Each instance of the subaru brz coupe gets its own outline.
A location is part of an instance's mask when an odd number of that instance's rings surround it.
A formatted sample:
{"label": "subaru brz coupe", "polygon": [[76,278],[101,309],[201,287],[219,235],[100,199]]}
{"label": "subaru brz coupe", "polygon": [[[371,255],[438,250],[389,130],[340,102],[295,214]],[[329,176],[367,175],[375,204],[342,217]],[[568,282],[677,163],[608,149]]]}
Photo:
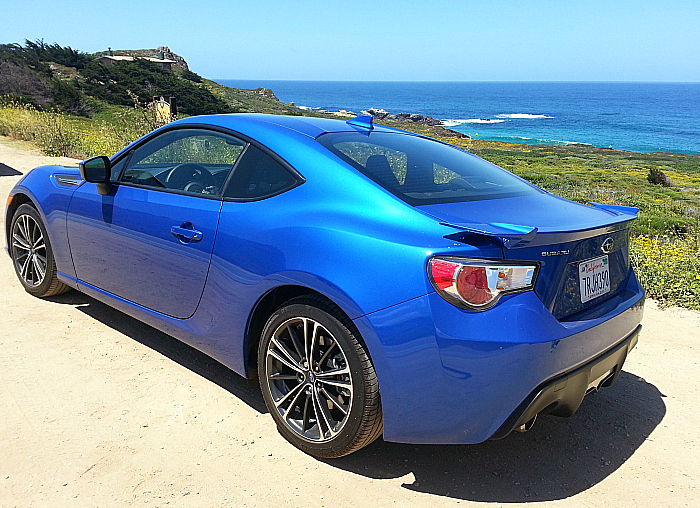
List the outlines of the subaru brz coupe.
{"label": "subaru brz coupe", "polygon": [[462,149],[423,136],[373,124],[369,116],[343,120],[251,114],[187,117],[154,131],[109,158],[102,156],[83,161],[78,169],[44,165],[28,173],[9,194],[6,217],[7,247],[21,285],[30,293],[43,298],[75,288],[196,348],[243,376],[258,379],[264,400],[283,437],[302,450],[317,457],[339,457],[357,450],[378,438],[403,443],[477,443],[529,428],[539,414],[572,415],[586,394],[613,383],[640,332],[644,295],[628,260],[629,230],[636,208],[572,202],[551,194]]}

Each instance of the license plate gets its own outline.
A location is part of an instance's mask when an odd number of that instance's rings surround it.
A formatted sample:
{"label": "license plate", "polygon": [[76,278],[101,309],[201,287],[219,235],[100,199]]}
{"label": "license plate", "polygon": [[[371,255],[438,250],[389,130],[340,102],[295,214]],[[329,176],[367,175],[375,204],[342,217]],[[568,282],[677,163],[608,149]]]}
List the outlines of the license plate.
{"label": "license plate", "polygon": [[601,257],[586,261],[579,264],[580,292],[582,304],[610,292],[609,260],[607,255]]}

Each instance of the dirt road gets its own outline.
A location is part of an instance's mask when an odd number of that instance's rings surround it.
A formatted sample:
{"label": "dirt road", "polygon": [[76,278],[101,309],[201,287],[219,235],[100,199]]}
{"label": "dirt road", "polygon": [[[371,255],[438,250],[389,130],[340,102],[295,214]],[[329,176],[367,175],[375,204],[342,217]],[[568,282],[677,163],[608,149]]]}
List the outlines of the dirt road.
{"label": "dirt road", "polygon": [[[545,504],[573,507],[700,506],[700,313],[675,309],[661,310],[649,300],[640,338],[615,386],[588,397],[573,418],[541,417],[531,432],[473,446],[415,446],[378,442],[348,457],[327,462],[315,460],[291,447],[278,435],[259,392],[240,377],[195,350],[76,291],[44,301],[27,295],[17,281],[8,256],[2,251],[0,261],[0,507],[81,507],[144,506],[227,507],[231,506],[420,507]],[[16,181],[33,166],[57,161],[26,150],[26,146],[0,138],[0,194],[3,200]]]}

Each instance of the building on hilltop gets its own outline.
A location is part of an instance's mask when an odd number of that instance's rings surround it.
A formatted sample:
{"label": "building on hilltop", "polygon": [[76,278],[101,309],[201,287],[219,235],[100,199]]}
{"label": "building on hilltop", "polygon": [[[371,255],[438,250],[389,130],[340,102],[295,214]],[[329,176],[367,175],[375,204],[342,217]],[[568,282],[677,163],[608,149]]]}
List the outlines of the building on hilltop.
{"label": "building on hilltop", "polygon": [[112,65],[117,62],[122,61],[132,61],[139,58],[155,63],[168,70],[180,69],[184,70],[188,70],[188,66],[184,58],[174,53],[166,46],[161,46],[156,49],[136,50],[119,50],[115,51],[110,48],[106,51],[97,53],[95,55],[97,61],[105,65]]}

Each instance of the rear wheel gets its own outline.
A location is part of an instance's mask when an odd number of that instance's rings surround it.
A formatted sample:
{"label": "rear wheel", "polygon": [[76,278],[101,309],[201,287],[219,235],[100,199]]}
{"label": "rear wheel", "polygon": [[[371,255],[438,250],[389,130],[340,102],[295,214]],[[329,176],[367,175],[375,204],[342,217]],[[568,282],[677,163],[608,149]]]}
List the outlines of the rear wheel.
{"label": "rear wheel", "polygon": [[288,302],[271,316],[263,331],[258,354],[258,369],[261,387],[266,404],[276,423],[281,434],[296,447],[311,455],[327,458],[338,457],[351,453],[369,444],[381,435],[383,427],[377,378],[370,359],[352,323],[335,307],[318,297],[299,297]]}
{"label": "rear wheel", "polygon": [[37,210],[29,204],[23,204],[16,209],[11,223],[10,230],[11,239],[10,246],[11,255],[16,273],[25,290],[34,296],[43,297],[55,295],[67,291],[71,288],[59,281],[56,274],[56,268],[52,250],[45,227]]}

